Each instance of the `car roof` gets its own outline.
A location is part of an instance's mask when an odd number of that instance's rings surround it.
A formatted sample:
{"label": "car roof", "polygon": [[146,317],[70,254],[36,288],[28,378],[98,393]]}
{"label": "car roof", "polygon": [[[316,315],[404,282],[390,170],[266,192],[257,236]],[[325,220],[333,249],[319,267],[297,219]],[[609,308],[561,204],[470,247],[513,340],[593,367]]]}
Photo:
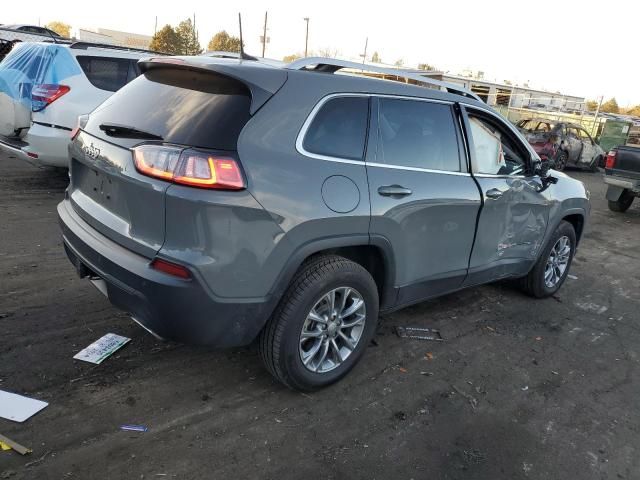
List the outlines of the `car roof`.
{"label": "car roof", "polygon": [[[426,88],[422,86],[368,76],[361,75],[354,72],[342,72],[338,74],[329,72],[300,69],[290,69],[287,64],[273,60],[249,57],[252,59],[241,58],[237,55],[221,55],[221,52],[215,52],[213,57],[209,55],[193,56],[167,57],[152,60],[162,63],[171,63],[176,60],[191,66],[233,76],[243,77],[243,71],[254,80],[262,74],[273,77],[276,72],[281,72],[293,76],[312,76],[316,78],[322,76],[324,80],[330,84],[329,89],[334,93],[361,93],[406,96],[456,102],[463,101],[470,104],[488,108],[486,104],[475,99],[433,88]],[[396,75],[403,77],[402,71],[398,70]],[[425,82],[429,81],[426,77]]]}

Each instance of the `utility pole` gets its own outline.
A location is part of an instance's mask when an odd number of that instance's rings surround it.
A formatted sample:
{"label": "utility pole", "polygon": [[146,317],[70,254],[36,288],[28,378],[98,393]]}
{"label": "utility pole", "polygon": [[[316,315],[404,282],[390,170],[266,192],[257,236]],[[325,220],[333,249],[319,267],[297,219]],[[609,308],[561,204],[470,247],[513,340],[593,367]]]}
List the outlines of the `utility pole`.
{"label": "utility pole", "polygon": [[267,40],[267,23],[268,13],[266,10],[265,12],[264,26],[263,33],[263,41],[262,56],[264,59],[265,55],[265,52]]}
{"label": "utility pole", "polygon": [[365,42],[364,53],[360,55],[363,57],[363,62],[361,63],[365,64],[366,60],[368,44],[368,37],[367,37]]}
{"label": "utility pole", "polygon": [[154,34],[154,36],[156,35],[157,31],[157,15],[155,18]]}
{"label": "utility pole", "polygon": [[594,120],[593,126],[590,132],[592,136],[595,136],[594,131],[597,133],[597,123],[599,114],[603,101],[604,96],[601,96],[599,102],[595,115]]}
{"label": "utility pole", "polygon": [[309,56],[308,55],[308,46],[309,26],[309,17],[304,17],[304,21],[306,22],[306,27],[305,46],[305,57]]}

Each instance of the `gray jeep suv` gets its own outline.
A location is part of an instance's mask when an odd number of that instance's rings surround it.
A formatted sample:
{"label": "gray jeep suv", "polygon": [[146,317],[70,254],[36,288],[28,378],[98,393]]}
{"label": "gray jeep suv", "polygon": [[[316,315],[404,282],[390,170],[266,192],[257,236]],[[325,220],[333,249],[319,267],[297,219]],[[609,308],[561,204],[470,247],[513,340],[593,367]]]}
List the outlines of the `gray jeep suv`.
{"label": "gray jeep suv", "polygon": [[533,297],[546,297],[557,291],[566,277],[590,209],[584,184],[547,168],[516,129],[474,96],[460,87],[393,71],[408,78],[406,83],[334,73],[353,64],[327,59],[304,59],[282,67],[256,61],[194,57],[148,59],[139,63],[143,74],[81,120],[69,147],[71,182],[58,210],[66,252],[82,277],[87,277],[118,307],[151,332],[164,338],[219,347],[241,346],[256,340],[268,370],[288,387],[310,391],[341,379],[358,362],[375,332],[378,315],[463,288],[512,277]]}

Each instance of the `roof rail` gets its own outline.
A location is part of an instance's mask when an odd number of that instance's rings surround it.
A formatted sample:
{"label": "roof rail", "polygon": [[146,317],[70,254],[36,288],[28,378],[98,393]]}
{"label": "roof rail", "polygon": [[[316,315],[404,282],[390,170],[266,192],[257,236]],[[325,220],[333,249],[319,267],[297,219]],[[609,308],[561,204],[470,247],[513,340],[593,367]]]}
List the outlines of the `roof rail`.
{"label": "roof rail", "polygon": [[449,92],[482,101],[477,95],[463,87],[452,83],[437,80],[402,69],[379,67],[367,64],[336,59],[319,57],[309,57],[296,60],[283,67],[292,70],[302,70],[304,69],[317,72],[332,73],[344,68],[372,72],[401,77],[419,82],[425,84],[436,86]]}
{"label": "roof rail", "polygon": [[137,52],[149,53],[154,54],[163,55],[167,55],[166,53],[145,49],[135,48],[131,47],[108,44],[97,43],[81,41],[71,43],[70,48],[75,49],[83,49],[85,50],[92,47],[97,48],[104,48]]}

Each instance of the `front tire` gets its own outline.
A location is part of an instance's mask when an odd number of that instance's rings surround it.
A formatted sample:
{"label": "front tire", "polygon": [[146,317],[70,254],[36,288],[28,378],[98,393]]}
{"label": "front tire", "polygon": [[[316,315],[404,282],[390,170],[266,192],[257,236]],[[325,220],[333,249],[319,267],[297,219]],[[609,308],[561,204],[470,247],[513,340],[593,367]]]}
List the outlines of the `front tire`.
{"label": "front tire", "polygon": [[360,359],[376,330],[379,303],[377,286],[369,272],[360,265],[345,258],[334,255],[326,255],[314,259],[304,264],[294,278],[282,300],[260,335],[259,348],[265,366],[275,378],[290,388],[302,391],[312,391],[334,383],[346,375]]}
{"label": "front tire", "polygon": [[610,210],[615,212],[622,213],[626,212],[631,205],[634,199],[634,195],[630,191],[625,189],[621,194],[618,200],[614,201],[608,200],[608,206]]}
{"label": "front tire", "polygon": [[521,286],[526,293],[536,298],[543,298],[548,297],[556,293],[565,281],[569,271],[576,247],[576,234],[573,226],[568,222],[563,220],[559,224],[533,268],[526,277],[521,280]]}

